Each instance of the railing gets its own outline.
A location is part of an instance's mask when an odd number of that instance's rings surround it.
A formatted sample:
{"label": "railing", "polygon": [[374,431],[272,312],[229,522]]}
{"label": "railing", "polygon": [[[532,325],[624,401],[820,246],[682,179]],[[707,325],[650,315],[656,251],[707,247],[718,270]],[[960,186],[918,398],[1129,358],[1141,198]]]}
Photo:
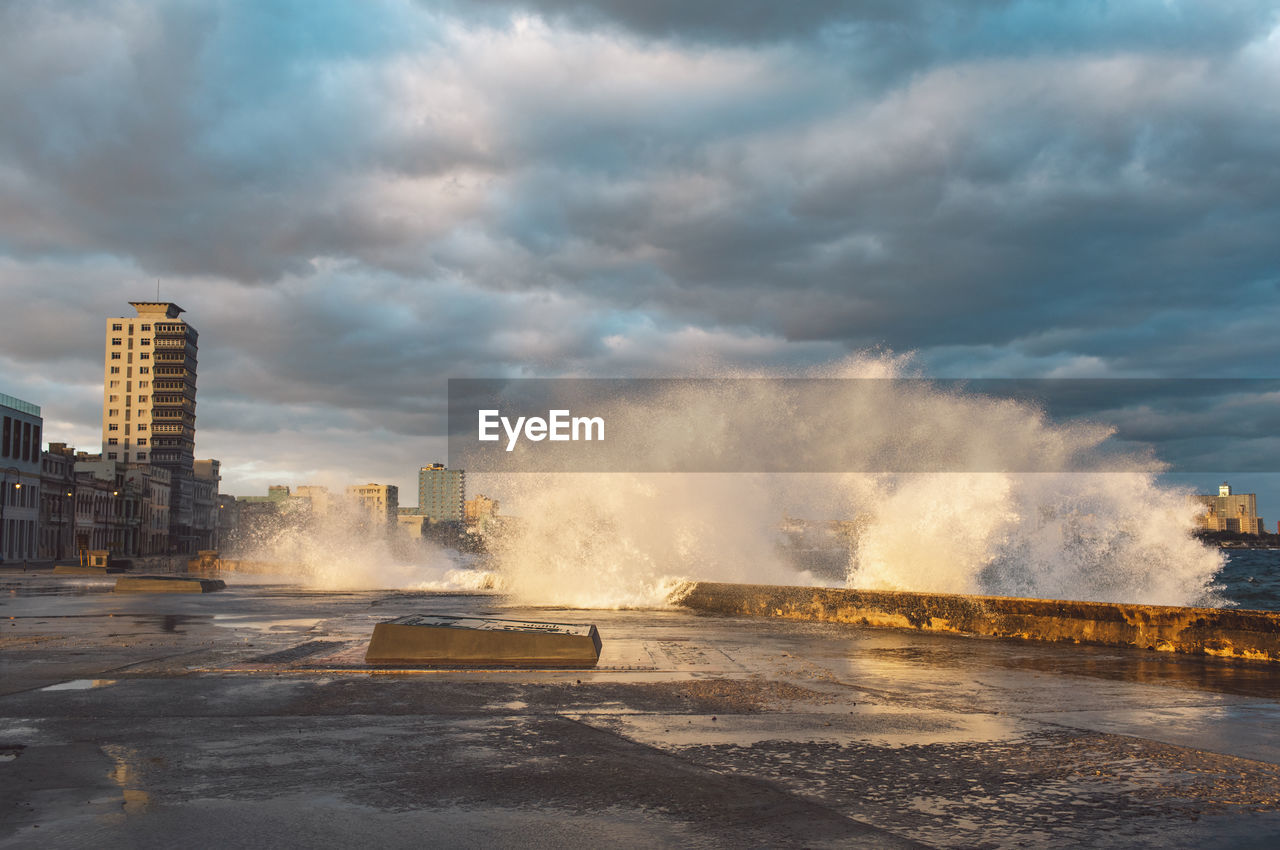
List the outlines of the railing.
{"label": "railing", "polygon": [[41,417],[41,408],[37,405],[0,392],[0,404],[15,409],[33,416]]}

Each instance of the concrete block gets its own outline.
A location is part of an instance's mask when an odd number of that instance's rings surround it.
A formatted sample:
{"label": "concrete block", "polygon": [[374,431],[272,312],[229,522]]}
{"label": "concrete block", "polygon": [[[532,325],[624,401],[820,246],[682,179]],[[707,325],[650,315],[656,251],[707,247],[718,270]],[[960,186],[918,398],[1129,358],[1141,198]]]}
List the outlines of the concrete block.
{"label": "concrete block", "polygon": [[123,576],[117,579],[113,592],[122,593],[206,593],[221,590],[226,587],[225,581],[186,576],[157,575],[159,576]]}
{"label": "concrete block", "polygon": [[594,624],[571,624],[461,616],[410,615],[376,625],[366,655],[366,662],[372,664],[453,666],[466,667],[526,667],[589,668],[597,665],[602,642]]}

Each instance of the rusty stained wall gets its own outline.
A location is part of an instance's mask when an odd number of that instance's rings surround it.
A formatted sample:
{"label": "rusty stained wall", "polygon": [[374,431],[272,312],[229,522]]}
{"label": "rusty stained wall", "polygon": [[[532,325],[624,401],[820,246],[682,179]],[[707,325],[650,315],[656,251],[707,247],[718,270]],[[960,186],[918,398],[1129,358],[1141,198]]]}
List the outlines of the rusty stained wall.
{"label": "rusty stained wall", "polygon": [[923,593],[711,583],[696,583],[678,603],[694,610],[711,613],[763,616],[1007,638],[1120,646],[1263,661],[1280,662],[1280,613],[1248,610],[1196,608]]}

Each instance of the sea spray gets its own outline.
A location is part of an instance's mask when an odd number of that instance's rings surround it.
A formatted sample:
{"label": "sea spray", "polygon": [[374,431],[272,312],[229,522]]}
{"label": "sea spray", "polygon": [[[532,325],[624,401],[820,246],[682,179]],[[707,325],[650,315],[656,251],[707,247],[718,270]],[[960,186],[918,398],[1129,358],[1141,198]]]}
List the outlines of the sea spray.
{"label": "sea spray", "polygon": [[321,590],[390,589],[461,591],[493,589],[498,579],[475,563],[475,557],[456,552],[371,519],[369,512],[357,503],[332,498],[315,510],[303,499],[297,504],[286,503],[280,514],[255,525],[252,539],[239,543],[243,558],[276,565],[278,575]]}
{"label": "sea spray", "polygon": [[[752,419],[760,454],[774,449],[769,430],[803,429],[809,468],[895,468],[921,458],[940,467],[981,470],[1006,464],[1030,472],[810,473],[556,473],[545,469],[494,477],[518,518],[490,546],[503,589],[518,603],[605,607],[663,605],[689,579],[811,585],[825,580],[789,563],[778,540],[782,516],[858,521],[839,583],[855,587],[1184,605],[1222,603],[1212,584],[1223,558],[1191,537],[1196,515],[1184,492],[1157,485],[1148,455],[1107,452],[1111,428],[1098,422],[1052,423],[1036,405],[932,386],[924,381],[860,381],[851,395],[834,394],[822,408],[798,410],[769,395],[768,382],[728,382],[709,404],[704,387],[673,384],[661,410],[681,409],[681,421],[664,421],[643,401],[600,412],[609,421],[639,421],[655,438],[651,465],[688,443],[691,434],[713,434],[727,443],[743,438],[732,423]],[[890,379],[910,374],[910,361],[900,356],[860,355],[812,374],[823,378]]]}

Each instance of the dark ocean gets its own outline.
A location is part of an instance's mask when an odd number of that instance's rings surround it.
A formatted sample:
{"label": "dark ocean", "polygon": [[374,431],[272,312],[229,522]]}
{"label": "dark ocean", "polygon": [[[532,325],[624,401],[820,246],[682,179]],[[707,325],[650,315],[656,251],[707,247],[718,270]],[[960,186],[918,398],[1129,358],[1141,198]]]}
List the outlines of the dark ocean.
{"label": "dark ocean", "polygon": [[1280,549],[1260,550],[1225,550],[1228,559],[1224,568],[1217,576],[1216,583],[1224,586],[1223,594],[1241,608],[1280,611]]}

